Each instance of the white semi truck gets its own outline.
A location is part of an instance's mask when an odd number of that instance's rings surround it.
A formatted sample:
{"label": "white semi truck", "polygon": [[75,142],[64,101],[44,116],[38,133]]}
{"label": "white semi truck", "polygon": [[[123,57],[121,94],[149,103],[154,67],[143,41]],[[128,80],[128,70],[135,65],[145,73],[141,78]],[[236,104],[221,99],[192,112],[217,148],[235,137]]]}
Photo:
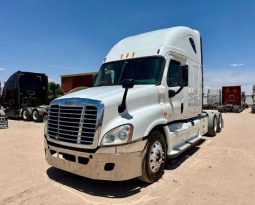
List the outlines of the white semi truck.
{"label": "white semi truck", "polygon": [[204,134],[214,136],[220,132],[223,124],[222,115],[217,112],[203,112],[202,108],[203,74],[202,44],[200,35],[198,31],[185,27],[174,27],[146,33],[126,38],[117,43],[110,51],[105,58],[93,87],[66,95],[55,100],[50,105],[47,122],[45,128],[45,147],[46,161],[54,167],[89,178],[96,179],[119,181],[138,177],[145,182],[152,183],[159,179],[163,174],[167,158],[175,157],[198,142]]}

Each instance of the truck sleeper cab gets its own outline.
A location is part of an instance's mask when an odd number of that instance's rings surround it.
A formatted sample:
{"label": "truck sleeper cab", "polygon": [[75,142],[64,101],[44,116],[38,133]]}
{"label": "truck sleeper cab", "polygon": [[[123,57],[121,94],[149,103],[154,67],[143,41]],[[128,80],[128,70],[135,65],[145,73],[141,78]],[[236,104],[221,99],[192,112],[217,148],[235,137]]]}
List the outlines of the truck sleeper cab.
{"label": "truck sleeper cab", "polygon": [[152,183],[162,176],[167,158],[175,157],[199,141],[202,135],[207,134],[213,136],[220,132],[223,125],[223,120],[221,114],[217,112],[206,113],[202,111],[203,70],[202,61],[202,51],[201,40],[199,32],[186,27],[174,27],[166,29],[150,32],[126,38],[116,44],[107,55],[99,71],[94,87],[69,94],[55,100],[50,104],[48,119],[45,129],[45,145],[46,161],[53,166],[79,175],[94,179],[111,180],[116,181],[125,180],[137,177],[145,182]]}
{"label": "truck sleeper cab", "polygon": [[7,116],[13,118],[21,118],[26,121],[32,120],[32,118],[35,122],[39,122],[43,121],[43,114],[47,113],[47,109],[46,105],[48,101],[48,78],[45,74],[41,73],[36,73],[28,72],[18,71],[12,74],[5,84],[3,91],[1,100],[0,104],[4,107]]}

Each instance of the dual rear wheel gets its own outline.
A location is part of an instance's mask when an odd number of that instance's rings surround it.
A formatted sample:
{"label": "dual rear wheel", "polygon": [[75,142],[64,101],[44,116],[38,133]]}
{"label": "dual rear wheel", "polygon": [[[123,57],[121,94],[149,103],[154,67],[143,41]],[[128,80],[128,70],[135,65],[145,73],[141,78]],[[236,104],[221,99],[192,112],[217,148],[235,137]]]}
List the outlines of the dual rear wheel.
{"label": "dual rear wheel", "polygon": [[22,110],[22,119],[25,121],[29,121],[33,120],[35,122],[42,122],[43,120],[43,110],[40,108],[33,108],[35,109],[30,108],[26,108]]}
{"label": "dual rear wheel", "polygon": [[207,134],[210,136],[216,136],[217,133],[221,132],[221,131],[223,127],[223,121],[222,114],[219,112],[215,113],[209,113],[208,126],[208,130]]}

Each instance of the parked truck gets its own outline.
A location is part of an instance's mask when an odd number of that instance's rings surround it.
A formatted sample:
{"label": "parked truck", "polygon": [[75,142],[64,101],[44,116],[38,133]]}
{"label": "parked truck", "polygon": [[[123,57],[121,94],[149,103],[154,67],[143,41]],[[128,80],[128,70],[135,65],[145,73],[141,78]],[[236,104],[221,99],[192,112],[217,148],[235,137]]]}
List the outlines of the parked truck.
{"label": "parked truck", "polygon": [[8,128],[8,119],[4,111],[2,106],[0,104],[0,128]]}
{"label": "parked truck", "polygon": [[47,111],[48,91],[48,79],[46,75],[41,73],[37,73],[17,71],[8,79],[4,86],[3,90],[0,104],[4,107],[4,110],[7,116],[13,118],[21,118],[26,121],[30,120],[34,120],[36,122],[40,122],[43,120],[43,116],[47,115]]}
{"label": "parked truck", "polygon": [[46,160],[51,166],[93,179],[120,181],[138,177],[145,182],[152,183],[158,180],[163,174],[167,158],[173,158],[200,141],[201,137],[206,134],[212,136],[221,131],[223,123],[222,115],[218,112],[203,112],[202,107],[203,75],[202,42],[199,32],[186,27],[175,27],[167,29],[159,30],[125,38],[116,44],[110,51],[105,58],[93,87],[66,95],[52,101],[50,105],[48,119],[45,129],[45,150]]}
{"label": "parked truck", "polygon": [[238,113],[242,112],[245,108],[245,94],[243,95],[241,91],[241,86],[223,86],[222,89],[222,105],[218,106],[218,111],[223,112],[233,112]]}
{"label": "parked truck", "polygon": [[207,103],[204,102],[204,109],[215,109],[217,110],[219,105],[223,104],[222,103],[222,96],[221,91],[222,93],[221,89],[208,89],[207,98]]}
{"label": "parked truck", "polygon": [[252,99],[253,103],[252,101],[252,105],[251,109],[252,113],[255,113],[255,85],[253,85],[252,94]]}

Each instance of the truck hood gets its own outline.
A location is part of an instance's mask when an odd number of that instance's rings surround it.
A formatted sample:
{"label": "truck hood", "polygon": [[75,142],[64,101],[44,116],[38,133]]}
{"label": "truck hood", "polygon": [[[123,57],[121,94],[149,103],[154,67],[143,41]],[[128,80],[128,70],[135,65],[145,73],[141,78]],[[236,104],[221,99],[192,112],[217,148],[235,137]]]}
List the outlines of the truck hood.
{"label": "truck hood", "polygon": [[71,98],[75,97],[82,98],[93,99],[103,101],[107,98],[111,96],[112,95],[119,94],[124,92],[124,89],[120,86],[101,86],[97,87],[94,87],[85,89],[72,93],[65,95],[58,99]]}
{"label": "truck hood", "polygon": [[[82,98],[98,100],[104,102],[102,103],[108,102],[114,100],[114,99],[119,101],[117,102],[121,102],[123,96],[124,90],[125,89],[121,87],[123,86],[117,85],[119,86],[102,86],[89,88],[65,95],[57,99],[76,98]],[[128,96],[133,96],[132,99],[136,94],[137,93],[144,92],[151,93],[151,90],[154,94],[156,90],[157,90],[155,85],[135,85],[134,88],[129,89],[128,94]],[[129,100],[129,97],[126,99]]]}

